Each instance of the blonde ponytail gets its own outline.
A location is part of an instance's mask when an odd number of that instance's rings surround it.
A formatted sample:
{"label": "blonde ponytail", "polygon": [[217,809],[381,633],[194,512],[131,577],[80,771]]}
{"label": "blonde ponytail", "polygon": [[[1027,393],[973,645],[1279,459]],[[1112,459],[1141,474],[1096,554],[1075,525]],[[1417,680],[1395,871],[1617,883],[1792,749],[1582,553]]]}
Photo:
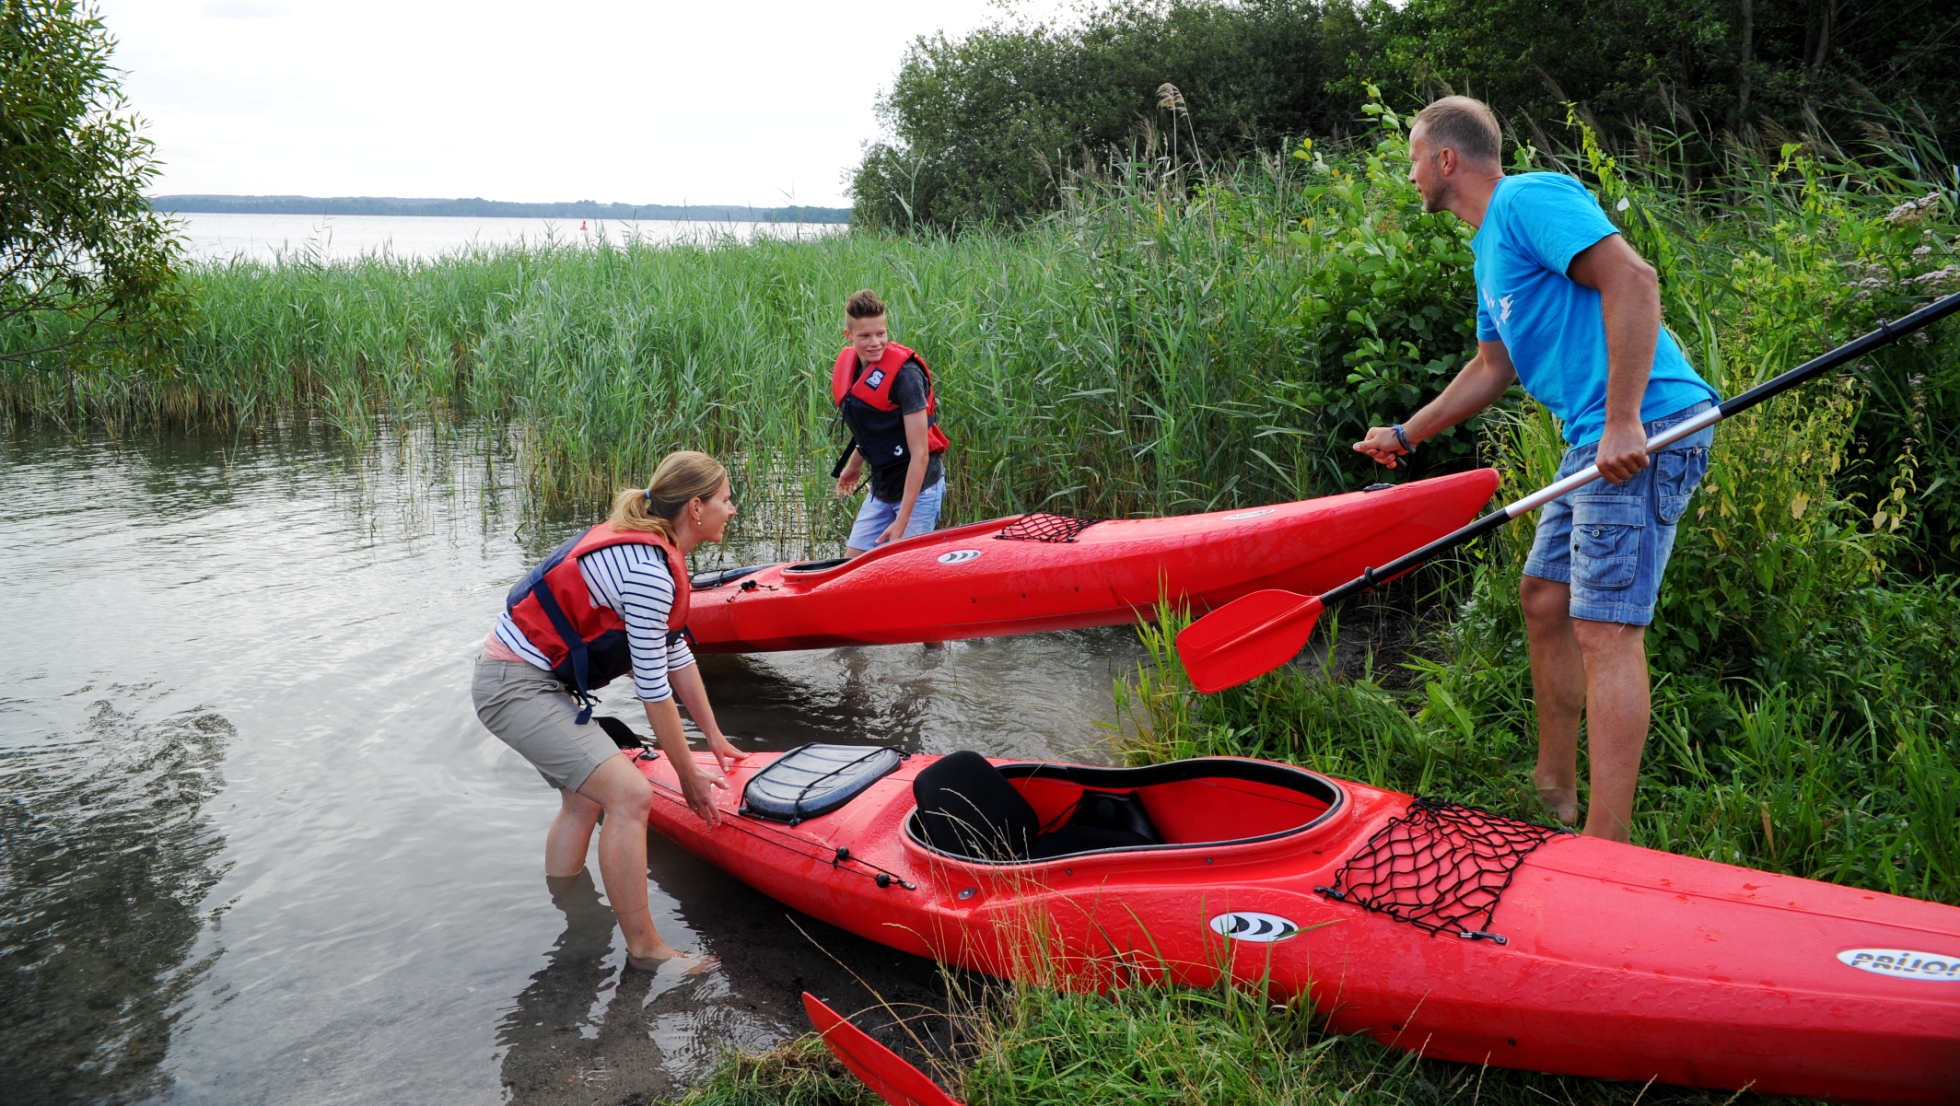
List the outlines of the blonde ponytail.
{"label": "blonde ponytail", "polygon": [[616,495],[608,521],[615,530],[657,532],[672,542],[679,539],[675,523],[682,509],[695,499],[711,498],[728,479],[726,469],[707,454],[696,451],[677,451],[664,458],[656,469],[648,487],[622,490]]}

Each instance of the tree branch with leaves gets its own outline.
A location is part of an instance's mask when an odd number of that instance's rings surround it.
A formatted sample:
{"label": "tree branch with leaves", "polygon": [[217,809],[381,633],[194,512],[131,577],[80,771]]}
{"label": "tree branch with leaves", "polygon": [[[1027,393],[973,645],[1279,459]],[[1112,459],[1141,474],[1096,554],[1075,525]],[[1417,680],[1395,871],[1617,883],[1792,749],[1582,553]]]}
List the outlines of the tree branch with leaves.
{"label": "tree branch with leaves", "polygon": [[171,220],[152,209],[144,191],[159,169],[153,146],[121,90],[111,59],[115,44],[94,6],[69,0],[0,0],[0,360],[30,361],[112,333],[143,338],[156,334],[174,317],[176,268],[182,252]]}

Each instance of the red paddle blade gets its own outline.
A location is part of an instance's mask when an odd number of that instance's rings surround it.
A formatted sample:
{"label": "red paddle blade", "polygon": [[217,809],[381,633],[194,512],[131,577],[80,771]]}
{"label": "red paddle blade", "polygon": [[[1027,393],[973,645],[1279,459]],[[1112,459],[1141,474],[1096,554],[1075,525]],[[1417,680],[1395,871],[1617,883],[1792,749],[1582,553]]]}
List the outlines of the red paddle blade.
{"label": "red paddle blade", "polygon": [[963,1106],[918,1069],[882,1045],[806,991],[802,997],[807,1012],[831,1052],[876,1094],[892,1106]]}
{"label": "red paddle blade", "polygon": [[1174,645],[1190,679],[1200,692],[1210,694],[1248,681],[1288,662],[1303,649],[1324,607],[1320,599],[1279,589],[1269,589],[1250,593],[1200,618],[1177,635]]}

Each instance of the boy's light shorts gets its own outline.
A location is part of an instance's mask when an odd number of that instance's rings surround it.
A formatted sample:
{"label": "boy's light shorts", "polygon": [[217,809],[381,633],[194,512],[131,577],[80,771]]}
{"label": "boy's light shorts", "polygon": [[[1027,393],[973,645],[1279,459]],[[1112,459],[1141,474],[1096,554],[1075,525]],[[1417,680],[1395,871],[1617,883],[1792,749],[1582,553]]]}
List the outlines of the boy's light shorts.
{"label": "boy's light shorts", "polygon": [[[867,492],[852,529],[848,543],[848,548],[867,551],[875,547],[877,540],[897,517],[900,503],[882,501]],[[920,492],[903,537],[911,537],[930,532],[936,527],[946,488],[944,477]]]}
{"label": "boy's light shorts", "polygon": [[[1542,507],[1534,542],[1522,574],[1570,585],[1570,616],[1584,620],[1644,626],[1652,624],[1661,579],[1672,550],[1677,526],[1707,468],[1714,427],[1710,426],[1652,455],[1649,466],[1620,486],[1599,480]],[[1557,474],[1560,480],[1596,462],[1597,442],[1567,450]],[[1644,424],[1649,437],[1709,408],[1706,401]]]}

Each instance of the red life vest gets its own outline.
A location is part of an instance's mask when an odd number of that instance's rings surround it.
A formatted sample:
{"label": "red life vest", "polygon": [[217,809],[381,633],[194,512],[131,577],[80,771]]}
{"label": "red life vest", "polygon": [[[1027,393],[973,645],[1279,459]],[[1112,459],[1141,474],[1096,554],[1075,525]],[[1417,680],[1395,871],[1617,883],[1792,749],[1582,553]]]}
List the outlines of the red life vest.
{"label": "red life vest", "polygon": [[576,722],[586,724],[594,702],[589,692],[632,670],[632,658],[625,623],[615,610],[592,602],[591,593],[579,567],[580,558],[605,548],[625,544],[651,545],[661,550],[673,581],[674,596],[668,619],[668,643],[678,640],[685,631],[690,603],[691,583],[683,556],[669,540],[654,531],[615,530],[609,523],[601,523],[568,540],[518,582],[507,595],[507,609],[514,624],[552,665],[552,671],[583,704]]}
{"label": "red life vest", "polygon": [[898,406],[891,394],[900,370],[908,360],[917,361],[926,379],[926,411],[928,422],[928,453],[939,453],[949,449],[950,441],[936,423],[936,394],[929,365],[911,349],[894,342],[887,344],[879,362],[858,373],[859,360],[855,347],[846,346],[840,353],[833,366],[832,387],[834,404],[842,406],[847,399],[856,400],[879,412],[897,412]]}

